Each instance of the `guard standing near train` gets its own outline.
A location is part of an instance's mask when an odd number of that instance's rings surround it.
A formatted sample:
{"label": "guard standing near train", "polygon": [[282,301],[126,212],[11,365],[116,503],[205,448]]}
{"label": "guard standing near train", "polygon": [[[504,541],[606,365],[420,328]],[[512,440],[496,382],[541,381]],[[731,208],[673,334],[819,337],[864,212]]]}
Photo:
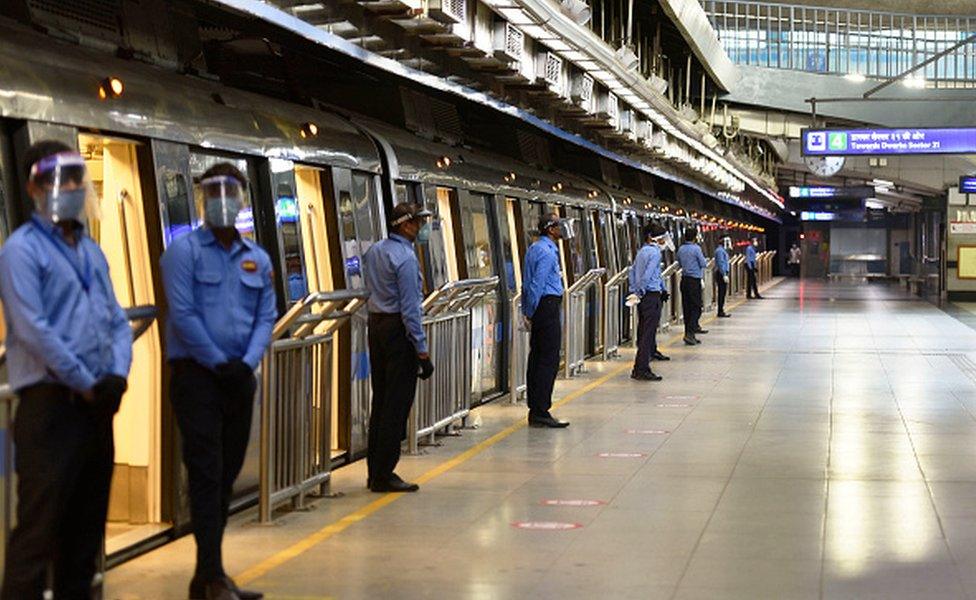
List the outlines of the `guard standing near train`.
{"label": "guard standing near train", "polygon": [[363,271],[365,284],[370,294],[368,301],[368,342],[371,370],[372,401],[368,432],[367,460],[368,472],[367,485],[372,492],[416,492],[420,486],[405,481],[394,472],[399,459],[409,414],[415,399],[417,377],[427,380],[434,372],[421,319],[422,290],[419,265],[414,248],[414,241],[426,242],[430,234],[430,225],[426,222],[431,213],[417,204],[403,203],[394,207],[390,224],[392,232],[389,237],[370,247],[363,257]]}
{"label": "guard standing near train", "polygon": [[732,249],[732,241],[730,237],[726,236],[716,248],[714,256],[715,260],[715,279],[717,286],[717,307],[718,305],[717,317],[722,318],[727,318],[731,316],[725,312],[725,303],[729,281],[730,267],[730,260],[728,252]]}
{"label": "guard standing near train", "polygon": [[699,322],[703,308],[703,274],[707,264],[706,260],[700,246],[696,243],[698,232],[693,228],[687,228],[684,233],[684,242],[677,252],[677,260],[682,270],[682,275],[680,286],[682,297],[682,307],[685,327],[684,340],[685,344],[691,345],[700,344],[695,334],[704,334],[708,331],[701,328]]}
{"label": "guard standing near train", "polygon": [[656,335],[659,324],[663,302],[668,300],[669,295],[661,275],[662,249],[670,243],[673,248],[670,236],[663,227],[653,224],[645,228],[644,235],[645,243],[638,252],[629,275],[629,285],[632,296],[639,297],[638,308],[637,352],[631,378],[638,380],[659,381],[663,378],[654,373],[650,367],[650,360],[670,360],[658,351],[656,343]]}
{"label": "guard standing near train", "polygon": [[756,270],[757,266],[757,254],[758,238],[752,238],[751,244],[747,246],[745,251],[747,276],[747,298],[752,298],[761,299],[763,298],[759,293]]}
{"label": "guard standing near train", "polygon": [[530,348],[527,362],[526,385],[527,402],[529,410],[528,419],[530,427],[566,428],[570,423],[555,419],[550,412],[555,379],[558,373],[561,342],[561,304],[564,291],[557,242],[562,236],[562,229],[565,225],[555,213],[549,213],[542,217],[538,226],[539,237],[526,252],[523,278],[521,307],[524,318],[528,321],[530,333]]}
{"label": "guard standing near train", "polygon": [[27,192],[36,208],[30,220],[15,231],[0,249],[0,290],[8,332],[6,342],[9,383],[20,399],[13,428],[17,482],[17,523],[7,545],[2,598],[6,600],[38,600],[43,597],[49,565],[53,567],[53,597],[71,599],[92,597],[92,584],[102,546],[114,460],[113,419],[125,391],[132,357],[132,332],[114,293],[106,259],[96,242],[87,235],[83,224],[95,201],[82,156],[61,142],[41,141],[28,148],[25,157]]}
{"label": "guard standing near train", "polygon": [[247,179],[231,163],[219,163],[205,172],[200,180],[204,226],[176,239],[161,257],[163,284],[169,308],[166,331],[168,357],[171,367],[170,398],[182,438],[183,462],[187,468],[192,526],[197,547],[196,568],[189,590],[191,600],[244,600],[264,597],[261,593],[239,589],[224,571],[221,546],[229,509],[233,484],[241,469],[249,440],[256,385],[254,373],[269,345],[277,313],[269,255],[254,242],[242,237],[234,226],[238,215],[247,205]]}

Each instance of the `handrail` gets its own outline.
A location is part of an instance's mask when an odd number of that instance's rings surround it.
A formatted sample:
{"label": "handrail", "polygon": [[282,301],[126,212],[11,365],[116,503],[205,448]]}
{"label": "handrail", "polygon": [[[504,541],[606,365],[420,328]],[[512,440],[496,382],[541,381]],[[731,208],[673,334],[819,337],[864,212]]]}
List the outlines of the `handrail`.
{"label": "handrail", "polygon": [[425,315],[432,316],[451,311],[464,310],[473,306],[475,302],[489,292],[492,288],[497,286],[499,279],[497,275],[492,277],[468,279],[448,282],[430,294],[422,303],[422,309]]}
{"label": "handrail", "polygon": [[574,284],[567,289],[565,293],[574,294],[590,286],[597,279],[605,274],[606,268],[601,267],[591,269],[577,280]]}
{"label": "handrail", "polygon": [[[285,336],[291,326],[301,319],[300,326],[291,336],[295,337],[304,337],[320,323],[327,320],[341,320],[354,314],[366,301],[369,295],[369,291],[353,289],[312,293],[293,305],[275,324],[271,336],[272,342]],[[319,304],[328,308],[315,313],[311,310]],[[333,327],[327,331],[318,333],[325,333],[332,332]]]}
{"label": "handrail", "polygon": [[511,348],[509,364],[509,392],[511,403],[516,404],[526,388],[525,384],[527,356],[528,350],[525,342],[526,332],[520,328],[521,302],[522,294],[519,290],[512,297],[510,306]]}
{"label": "handrail", "polygon": [[661,274],[661,278],[668,277],[680,269],[680,265],[676,260],[663,270]]}
{"label": "handrail", "polygon": [[612,276],[603,285],[603,359],[608,360],[612,357],[618,355],[622,334],[622,299],[625,291],[624,287],[628,282],[628,277],[632,267],[628,265],[624,267]]}
{"label": "handrail", "polygon": [[608,280],[604,285],[608,287],[615,285],[622,279],[628,276],[632,266],[626,266],[611,277]]}

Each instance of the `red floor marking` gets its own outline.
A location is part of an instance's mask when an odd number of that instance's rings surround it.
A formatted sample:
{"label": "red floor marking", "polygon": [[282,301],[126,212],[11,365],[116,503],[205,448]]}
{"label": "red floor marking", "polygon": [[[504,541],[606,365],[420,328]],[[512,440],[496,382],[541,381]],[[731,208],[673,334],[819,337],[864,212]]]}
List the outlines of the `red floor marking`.
{"label": "red floor marking", "polygon": [[582,524],[578,523],[547,521],[519,521],[511,523],[513,527],[521,529],[530,530],[562,531],[583,528]]}
{"label": "red floor marking", "polygon": [[606,502],[602,500],[569,499],[548,499],[542,501],[542,504],[546,506],[559,506],[582,507],[587,507],[600,506],[606,504]]}

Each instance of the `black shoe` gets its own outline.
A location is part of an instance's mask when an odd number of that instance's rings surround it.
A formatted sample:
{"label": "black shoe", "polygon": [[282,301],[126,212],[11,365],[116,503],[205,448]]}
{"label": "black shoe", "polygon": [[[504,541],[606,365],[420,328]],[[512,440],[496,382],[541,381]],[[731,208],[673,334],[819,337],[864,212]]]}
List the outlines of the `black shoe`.
{"label": "black shoe", "polygon": [[569,426],[569,422],[560,421],[554,418],[550,415],[540,416],[541,417],[530,416],[528,419],[529,426],[535,428],[564,428]]}
{"label": "black shoe", "polygon": [[684,343],[687,345],[692,346],[700,343],[697,339],[691,336],[685,335],[683,339]]}
{"label": "black shoe", "polygon": [[696,345],[700,345],[702,343],[700,339],[694,338],[695,342]]}
{"label": "black shoe", "polygon": [[377,481],[372,483],[369,489],[373,492],[378,493],[403,493],[416,492],[420,489],[418,484],[405,482],[396,475],[392,475],[389,479],[383,482]]}
{"label": "black shoe", "polygon": [[708,330],[702,329],[700,328],[695,331],[696,334],[707,334],[708,332]]}
{"label": "black shoe", "polygon": [[644,373],[640,373],[632,372],[630,377],[635,380],[642,381],[660,381],[664,378],[650,371]]}
{"label": "black shoe", "polygon": [[257,591],[240,589],[234,581],[230,578],[225,576],[224,578],[229,588],[234,591],[241,600],[261,600],[265,597],[263,593]]}
{"label": "black shoe", "polygon": [[719,318],[730,318],[731,316],[730,314],[726,313],[722,312],[724,313],[720,313],[716,316]]}
{"label": "black shoe", "polygon": [[658,351],[656,351],[651,355],[651,360],[662,361],[667,361],[671,360],[670,357],[665,355]]}
{"label": "black shoe", "polygon": [[764,297],[762,296],[757,295],[755,298],[756,299],[764,299]]}
{"label": "black shoe", "polygon": [[189,594],[190,600],[241,600],[242,596],[238,595],[229,584],[228,586],[229,578],[223,577],[207,581],[202,580],[195,577],[190,583]]}

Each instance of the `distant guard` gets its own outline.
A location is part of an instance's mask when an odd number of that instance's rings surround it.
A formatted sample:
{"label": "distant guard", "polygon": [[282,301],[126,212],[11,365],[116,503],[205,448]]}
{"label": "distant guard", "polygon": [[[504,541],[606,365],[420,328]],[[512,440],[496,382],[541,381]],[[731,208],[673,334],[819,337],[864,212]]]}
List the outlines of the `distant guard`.
{"label": "distant guard", "polygon": [[638,309],[637,352],[631,378],[636,380],[653,381],[660,381],[662,377],[654,373],[649,365],[651,360],[670,360],[658,351],[656,343],[656,336],[660,321],[662,306],[670,297],[661,274],[663,250],[667,247],[674,248],[669,235],[661,225],[651,224],[644,229],[644,243],[638,252],[629,275],[629,286],[632,294],[639,298]]}
{"label": "distant guard", "polygon": [[714,256],[715,260],[715,272],[714,274],[717,287],[717,317],[722,318],[727,318],[731,316],[725,311],[725,302],[729,283],[730,265],[729,253],[732,248],[732,241],[730,237],[726,236],[716,248]]}

